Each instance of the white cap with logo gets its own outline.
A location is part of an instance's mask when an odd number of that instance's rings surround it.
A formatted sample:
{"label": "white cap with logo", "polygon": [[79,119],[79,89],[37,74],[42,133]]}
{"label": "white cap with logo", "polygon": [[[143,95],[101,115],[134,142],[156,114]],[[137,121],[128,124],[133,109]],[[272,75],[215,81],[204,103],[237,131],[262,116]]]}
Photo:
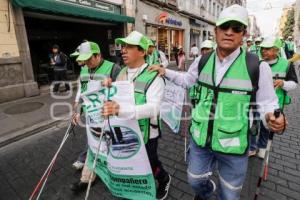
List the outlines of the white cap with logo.
{"label": "white cap with logo", "polygon": [[216,26],[219,26],[229,21],[236,21],[241,23],[245,25],[246,26],[248,26],[248,12],[246,8],[236,4],[233,5],[226,8],[221,12],[217,21],[216,22]]}

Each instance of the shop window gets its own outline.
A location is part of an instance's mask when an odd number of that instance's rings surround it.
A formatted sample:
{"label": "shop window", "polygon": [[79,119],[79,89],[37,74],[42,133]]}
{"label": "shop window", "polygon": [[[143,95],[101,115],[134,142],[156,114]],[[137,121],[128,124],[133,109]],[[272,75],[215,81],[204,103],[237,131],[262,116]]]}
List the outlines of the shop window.
{"label": "shop window", "polygon": [[150,25],[146,26],[146,35],[151,39],[156,41],[157,39],[158,31],[157,27],[149,26]]}

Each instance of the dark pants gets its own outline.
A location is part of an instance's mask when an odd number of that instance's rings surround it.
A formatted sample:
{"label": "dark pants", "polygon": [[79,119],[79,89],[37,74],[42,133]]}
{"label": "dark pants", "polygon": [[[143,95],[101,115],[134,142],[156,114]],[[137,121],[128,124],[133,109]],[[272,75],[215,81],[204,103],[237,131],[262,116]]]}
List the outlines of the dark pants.
{"label": "dark pants", "polygon": [[[65,70],[54,70],[54,81],[63,81],[67,81],[66,74],[67,71]],[[60,84],[60,82],[59,82],[55,84],[54,87],[53,92],[57,92],[59,88]],[[65,82],[65,88],[67,91],[71,89],[70,88],[69,83],[67,83]]]}
{"label": "dark pants", "polygon": [[161,162],[159,160],[157,152],[158,144],[158,138],[153,138],[155,139],[149,139],[147,144],[145,145],[148,156],[152,170],[154,176],[156,180],[160,183],[164,181],[168,175],[168,174],[164,169]]}

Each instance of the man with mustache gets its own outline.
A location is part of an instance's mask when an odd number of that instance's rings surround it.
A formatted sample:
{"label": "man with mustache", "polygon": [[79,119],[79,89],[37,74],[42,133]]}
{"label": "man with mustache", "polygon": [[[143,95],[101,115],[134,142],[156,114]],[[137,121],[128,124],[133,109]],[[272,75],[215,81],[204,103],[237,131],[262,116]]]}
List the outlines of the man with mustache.
{"label": "man with mustache", "polygon": [[248,14],[246,9],[238,5],[232,5],[221,12],[216,23],[215,31],[217,46],[216,50],[210,53],[197,58],[191,65],[187,73],[181,73],[166,69],[156,66],[150,67],[150,71],[158,71],[160,75],[179,85],[188,88],[198,82],[200,89],[200,96],[197,105],[192,111],[192,123],[190,129],[191,138],[189,146],[188,157],[188,181],[195,193],[195,200],[209,199],[216,189],[216,185],[211,178],[212,173],[216,169],[219,175],[219,187],[217,193],[217,200],[238,200],[246,177],[248,158],[249,137],[248,133],[252,123],[252,112],[254,103],[258,106],[262,119],[268,128],[275,132],[281,132],[284,128],[284,118],[282,114],[276,119],[274,115],[274,110],[278,108],[277,98],[274,91],[271,70],[268,64],[264,62],[260,63],[256,55],[250,54],[241,48],[241,44],[246,33],[246,29],[248,25]]}

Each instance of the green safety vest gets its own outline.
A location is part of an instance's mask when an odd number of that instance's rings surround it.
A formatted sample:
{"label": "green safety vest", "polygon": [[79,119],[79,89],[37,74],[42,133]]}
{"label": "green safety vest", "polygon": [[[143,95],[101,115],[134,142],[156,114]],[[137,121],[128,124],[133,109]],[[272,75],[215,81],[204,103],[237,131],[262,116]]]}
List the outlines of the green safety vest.
{"label": "green safety vest", "polygon": [[[276,63],[272,64],[270,64],[272,72],[272,75],[274,80],[277,79],[285,80],[286,78],[287,72],[289,68],[289,64],[288,60],[283,58],[279,57]],[[278,103],[281,109],[285,108],[284,107],[284,105],[286,105],[290,104],[291,100],[290,98],[282,88],[277,88],[275,91],[278,98]]]}
{"label": "green safety vest", "polygon": [[159,65],[160,63],[159,57],[159,53],[155,48],[153,52],[151,55],[147,55],[145,60],[149,67],[150,66],[155,65]]}
{"label": "green safety vest", "polygon": [[[198,99],[199,101],[200,95],[199,97],[201,86],[200,88],[198,84],[196,84],[194,85],[188,89],[189,98],[192,100],[192,103],[197,103]],[[195,106],[194,104],[193,106]]]}
{"label": "green safety vest", "polygon": [[[109,61],[105,60],[104,60],[102,64],[98,67],[94,73],[93,78],[93,80],[97,80],[101,81],[105,78],[107,78],[111,77],[112,70],[114,65],[115,64]],[[89,69],[85,64],[85,66],[81,68],[80,75],[81,89],[80,87],[81,93],[86,92],[88,83],[90,79],[90,74]],[[85,105],[82,105],[82,108],[85,113],[85,109],[86,111]]]}
{"label": "green safety vest", "polygon": [[288,51],[294,51],[294,42],[290,41],[286,41]]}
{"label": "green safety vest", "polygon": [[[146,94],[148,89],[153,82],[156,77],[157,77],[158,73],[156,72],[151,72],[147,70],[146,66],[145,69],[133,80],[134,86],[134,91],[135,105],[142,105],[147,103],[147,99]],[[150,126],[154,126],[150,124],[150,118],[145,118],[147,119],[142,119],[138,120],[138,122],[141,132],[143,135],[145,145],[148,141],[150,136]],[[118,76],[123,76],[127,71],[127,67],[123,67],[121,71]],[[158,120],[158,125],[157,127],[160,133],[160,120]]]}
{"label": "green safety vest", "polygon": [[250,52],[256,54],[261,60],[262,58],[261,51],[261,47],[260,46],[256,46],[254,43],[251,47],[250,45]]}
{"label": "green safety vest", "polygon": [[247,152],[248,146],[249,114],[250,104],[256,92],[256,88],[253,87],[250,76],[248,72],[246,61],[246,52],[242,50],[240,54],[230,67],[224,76],[220,84],[216,86],[213,83],[213,74],[215,77],[215,59],[216,53],[213,52],[199,74],[198,83],[201,87],[201,90],[199,102],[193,110],[192,113],[192,123],[190,130],[192,137],[198,146],[203,147],[209,147],[214,151],[229,154],[241,155]]}

